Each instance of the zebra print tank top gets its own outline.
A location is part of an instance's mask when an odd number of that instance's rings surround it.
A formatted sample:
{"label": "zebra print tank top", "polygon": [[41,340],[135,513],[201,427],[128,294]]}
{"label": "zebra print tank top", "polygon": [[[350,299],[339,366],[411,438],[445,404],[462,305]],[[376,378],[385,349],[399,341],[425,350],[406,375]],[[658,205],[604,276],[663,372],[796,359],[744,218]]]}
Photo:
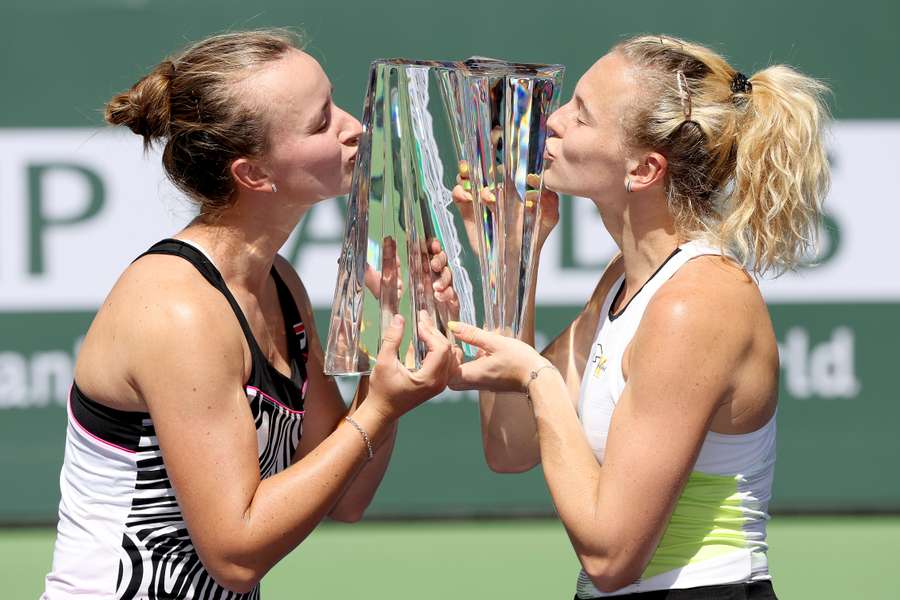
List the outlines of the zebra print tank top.
{"label": "zebra print tank top", "polygon": [[[43,600],[60,600],[89,597],[99,599],[205,599],[228,600],[259,599],[259,586],[244,595],[222,588],[205,570],[193,546],[166,469],[149,413],[118,411],[91,400],[73,383],[69,396],[66,447],[60,482],[61,494],[58,529],[52,569],[46,579]],[[200,250],[185,242],[168,238],[154,245],[144,254],[170,254],[187,260],[226,297],[240,323],[252,355],[252,367],[245,389],[257,433],[259,466],[262,479],[287,468],[300,441],[304,399],[307,389],[307,340],[304,326],[291,293],[273,267],[272,271],[289,341],[291,377],[281,374],[268,361],[256,341],[242,311],[215,266]]]}

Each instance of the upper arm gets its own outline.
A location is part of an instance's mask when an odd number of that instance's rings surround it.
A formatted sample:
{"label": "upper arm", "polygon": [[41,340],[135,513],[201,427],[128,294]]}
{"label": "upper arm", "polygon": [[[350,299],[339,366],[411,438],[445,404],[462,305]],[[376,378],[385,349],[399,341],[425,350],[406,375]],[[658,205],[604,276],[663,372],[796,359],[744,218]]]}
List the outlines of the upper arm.
{"label": "upper arm", "polygon": [[573,404],[577,405],[581,381],[596,331],[602,315],[600,314],[606,297],[615,280],[621,275],[623,268],[621,254],[617,254],[609,263],[585,306],[567,328],[544,349],[542,354],[555,365],[563,377]]}
{"label": "upper arm", "polygon": [[719,297],[670,283],[669,289],[662,288],[649,304],[631,344],[628,379],[612,417],[598,489],[598,510],[617,516],[609,542],[611,546],[621,548],[625,559],[638,574],[652,555],[694,464],[714,414],[728,394],[732,382],[730,375],[741,354],[745,339],[729,325],[727,303]]}
{"label": "upper arm", "polygon": [[305,287],[291,264],[279,254],[274,261],[279,273],[291,292],[304,323],[307,334],[308,354],[306,369],[309,383],[306,398],[303,431],[295,460],[299,460],[318,445],[333,432],[347,411],[346,407],[334,379],[324,374],[324,353],[315,322],[311,303]]}
{"label": "upper arm", "polygon": [[223,297],[210,286],[168,286],[146,287],[123,343],[128,344],[132,355],[131,376],[151,415],[168,476],[174,489],[192,541],[205,565],[212,572],[240,548],[235,544],[240,538],[241,521],[250,505],[260,480],[256,431],[243,385],[245,348],[240,326]]}

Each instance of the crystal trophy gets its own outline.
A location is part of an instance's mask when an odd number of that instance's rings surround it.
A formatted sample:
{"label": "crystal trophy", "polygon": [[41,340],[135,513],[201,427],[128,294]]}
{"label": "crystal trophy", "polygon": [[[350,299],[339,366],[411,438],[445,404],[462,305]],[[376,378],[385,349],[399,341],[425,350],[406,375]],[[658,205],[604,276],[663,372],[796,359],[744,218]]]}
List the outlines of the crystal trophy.
{"label": "crystal trophy", "polygon": [[[540,204],[547,117],[558,104],[564,67],[557,65],[520,64],[479,57],[460,62],[415,61],[400,59],[375,60],[371,65],[364,107],[363,125],[348,203],[348,221],[341,255],[326,347],[325,372],[331,375],[368,374],[374,366],[384,330],[397,312],[405,317],[405,325],[399,358],[409,369],[419,368],[426,350],[417,333],[418,312],[425,309],[443,333],[452,339],[445,325],[452,319],[518,336],[531,280]],[[452,277],[452,294],[439,300],[431,287],[439,276],[430,266],[433,256],[445,252]],[[461,168],[467,169],[473,201],[464,205],[453,202],[451,192]],[[465,356],[474,356],[474,348],[462,345]]]}

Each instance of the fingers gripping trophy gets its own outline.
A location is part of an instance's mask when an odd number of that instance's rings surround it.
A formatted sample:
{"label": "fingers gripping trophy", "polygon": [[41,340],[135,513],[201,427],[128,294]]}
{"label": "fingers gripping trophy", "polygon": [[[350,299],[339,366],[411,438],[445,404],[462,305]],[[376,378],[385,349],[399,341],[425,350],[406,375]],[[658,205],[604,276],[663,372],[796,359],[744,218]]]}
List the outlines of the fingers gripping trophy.
{"label": "fingers gripping trophy", "polygon": [[[558,104],[564,67],[557,65],[519,64],[475,57],[459,63],[394,59],[372,62],[363,113],[363,127],[348,205],[348,223],[340,259],[326,352],[325,371],[332,376],[371,373],[385,333],[396,313],[404,317],[404,331],[398,357],[410,370],[420,367],[427,349],[417,330],[419,319],[432,321],[452,340],[447,323],[459,321],[518,337],[533,271],[536,238],[540,233],[543,159],[548,117]],[[474,358],[475,348],[461,343],[462,354]]]}

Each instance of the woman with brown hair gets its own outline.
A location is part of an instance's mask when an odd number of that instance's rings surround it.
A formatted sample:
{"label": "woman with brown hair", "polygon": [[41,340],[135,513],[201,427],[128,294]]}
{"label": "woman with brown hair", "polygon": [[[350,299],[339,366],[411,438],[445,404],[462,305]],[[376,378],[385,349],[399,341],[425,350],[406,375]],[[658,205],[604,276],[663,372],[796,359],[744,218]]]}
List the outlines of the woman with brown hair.
{"label": "woman with brown hair", "polygon": [[57,541],[44,598],[259,598],[259,579],[327,516],[349,522],[361,518],[386,470],[400,416],[443,389],[453,360],[447,340],[425,318],[419,332],[430,350],[420,371],[410,374],[396,358],[403,320],[395,315],[370,381],[364,378],[348,411],[333,380],[323,375],[323,356],[305,287],[289,263],[276,254],[305,212],[317,202],[348,192],[361,124],[333,103],[330,82],[316,60],[298,49],[291,34],[277,30],[226,34],[205,39],[159,65],[130,90],[113,98],[106,107],[107,122],[128,127],[148,144],[164,143],[163,162],[168,177],[199,205],[199,216],[175,236],[154,245],[126,269],[97,313],[80,350],[71,392]]}
{"label": "woman with brown hair", "polygon": [[[775,421],[779,366],[777,345],[767,309],[752,274],[794,267],[813,244],[828,182],[828,167],[821,137],[827,118],[822,99],[824,85],[785,66],[771,66],[748,78],[706,47],[669,37],[643,36],[620,43],[591,67],[578,82],[572,99],[550,117],[544,183],[551,190],[592,199],[620,252],[603,273],[591,298],[567,329],[539,355],[529,344],[458,323],[450,326],[458,338],[481,348],[481,357],[464,365],[450,387],[480,390],[484,451],[492,470],[518,473],[541,463],[553,500],[582,566],[575,598],[775,598],[767,565],[766,523],[775,463]],[[553,225],[557,198],[550,192],[541,199],[547,209],[541,242]],[[470,199],[459,186],[453,193],[460,203]],[[526,332],[533,336],[533,301]]]}

